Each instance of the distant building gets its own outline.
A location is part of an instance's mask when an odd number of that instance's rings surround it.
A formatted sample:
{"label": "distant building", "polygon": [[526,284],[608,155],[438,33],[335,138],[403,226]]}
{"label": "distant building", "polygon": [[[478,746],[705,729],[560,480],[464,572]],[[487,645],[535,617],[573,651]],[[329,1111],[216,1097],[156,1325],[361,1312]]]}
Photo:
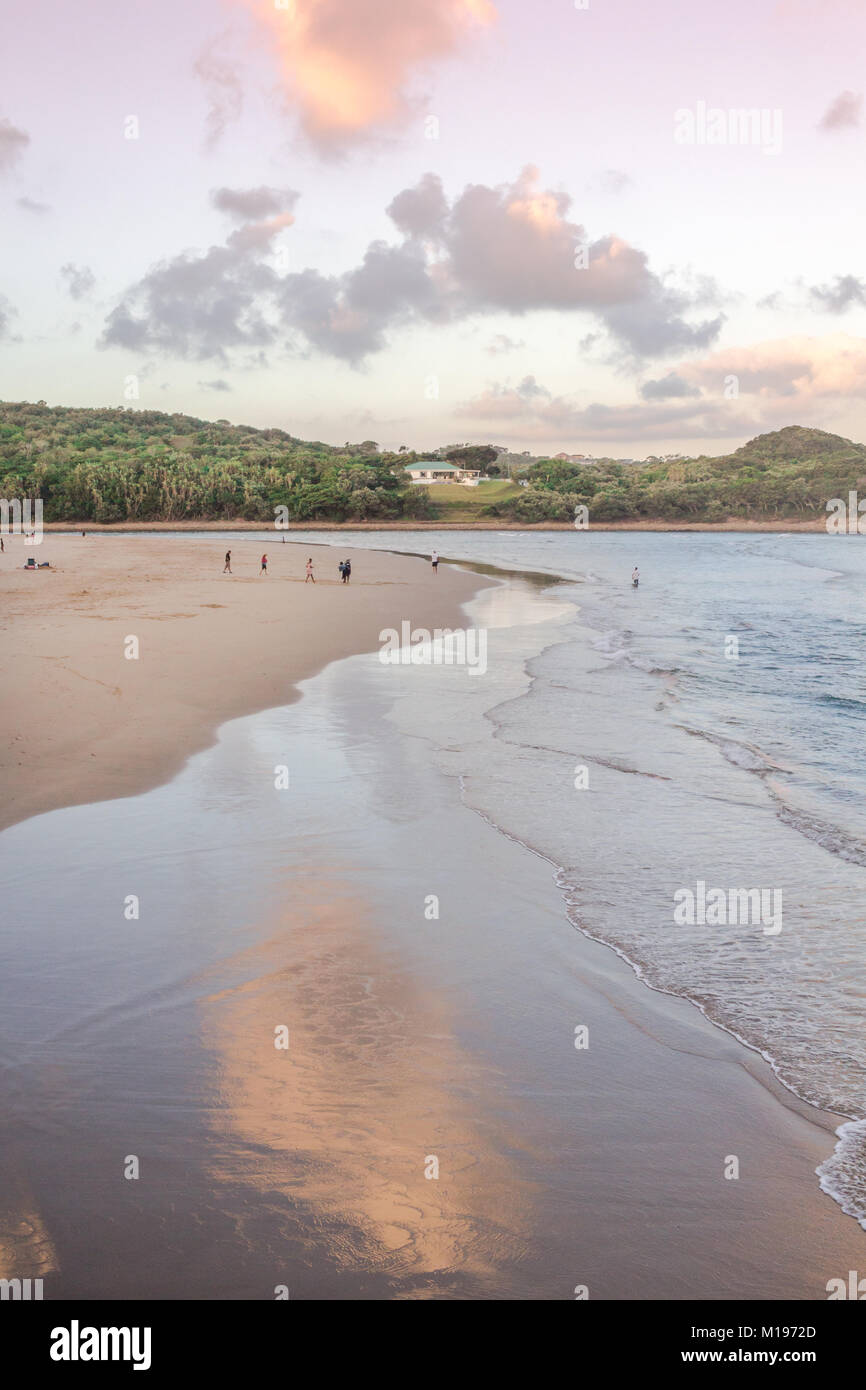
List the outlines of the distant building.
{"label": "distant building", "polygon": [[480,469],[464,468],[434,459],[426,459],[407,465],[405,469],[413,483],[427,485],[435,483],[457,483],[467,486],[476,486],[480,477]]}

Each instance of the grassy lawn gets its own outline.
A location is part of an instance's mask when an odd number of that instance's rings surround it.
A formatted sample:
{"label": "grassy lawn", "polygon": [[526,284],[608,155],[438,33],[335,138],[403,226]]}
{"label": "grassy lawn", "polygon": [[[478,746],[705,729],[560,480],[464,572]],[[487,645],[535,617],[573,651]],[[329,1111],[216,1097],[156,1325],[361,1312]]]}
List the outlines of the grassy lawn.
{"label": "grassy lawn", "polygon": [[520,494],[519,486],[509,479],[496,479],[479,483],[477,487],[470,488],[455,484],[432,484],[428,489],[436,518],[443,521],[462,522],[476,519],[481,509],[486,506]]}

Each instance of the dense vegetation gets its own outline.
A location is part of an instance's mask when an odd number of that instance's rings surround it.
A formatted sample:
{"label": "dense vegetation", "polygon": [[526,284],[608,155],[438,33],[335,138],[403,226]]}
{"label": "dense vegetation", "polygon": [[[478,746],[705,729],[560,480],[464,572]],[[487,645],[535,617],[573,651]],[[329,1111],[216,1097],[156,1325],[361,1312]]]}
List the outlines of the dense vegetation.
{"label": "dense vegetation", "polygon": [[279,429],[263,430],[153,411],[53,408],[42,403],[0,403],[0,496],[42,498],[46,521],[142,522],[151,520],[226,519],[274,520],[276,506],[285,505],[293,521],[422,518],[431,514],[427,490],[407,483],[403,467],[416,456],[408,450],[394,455],[378,453],[375,441],[335,448],[322,443],[302,441]]}
{"label": "dense vegetation", "polygon": [[487,514],[527,522],[571,520],[578,505],[587,506],[591,522],[650,520],[721,522],[730,517],[757,520],[826,517],[826,501],[837,496],[847,500],[849,488],[866,496],[866,447],[816,429],[793,426],[757,437],[730,455],[628,465],[602,461],[589,466],[558,459],[535,461],[524,474],[531,484],[520,497],[489,509]]}
{"label": "dense vegetation", "polygon": [[[454,510],[443,503],[453,490],[412,486],[406,479],[405,466],[418,456],[414,452],[382,453],[373,440],[337,447],[301,440],[280,429],[258,429],[151,411],[49,407],[41,403],[0,403],[0,497],[42,497],[45,521],[120,522],[247,519],[273,522],[277,506],[287,507],[289,521],[434,520]],[[530,486],[493,485],[459,493],[472,515],[524,522],[573,521],[576,506],[587,506],[591,522],[642,520],[718,522],[730,517],[760,520],[824,516],[827,500],[857,490],[866,497],[866,447],[822,431],[794,426],[754,439],[731,455],[627,464],[605,461],[585,464],[556,459],[526,460],[521,479]],[[496,473],[496,450],[489,444],[443,448],[446,458]]]}

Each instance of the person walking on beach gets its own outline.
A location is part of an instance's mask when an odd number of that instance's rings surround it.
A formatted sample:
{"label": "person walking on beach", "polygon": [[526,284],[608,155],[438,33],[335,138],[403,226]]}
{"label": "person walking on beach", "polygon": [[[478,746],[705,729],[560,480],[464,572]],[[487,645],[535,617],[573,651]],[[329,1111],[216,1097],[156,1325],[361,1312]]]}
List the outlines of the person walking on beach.
{"label": "person walking on beach", "polygon": [[261,567],[260,574],[267,574],[267,554],[263,554],[261,558]]}
{"label": "person walking on beach", "polygon": [[231,552],[232,551],[228,550],[225,555],[225,561],[223,573],[232,573],[231,568]]}
{"label": "person walking on beach", "polygon": [[639,571],[636,565],[632,573],[632,584],[634,588],[638,587],[639,583]]}
{"label": "person walking on beach", "polygon": [[315,583],[315,578],[313,572],[313,562],[311,557],[309,557],[306,566],[306,573],[305,584],[311,580]]}
{"label": "person walking on beach", "polygon": [[345,574],[345,562],[341,561],[338,566],[338,570],[341,577],[341,582],[346,583]]}
{"label": "person walking on beach", "polygon": [[344,564],[344,581],[347,585],[350,581],[351,575],[351,560],[347,558]]}
{"label": "person walking on beach", "polygon": [[435,549],[431,556],[431,562],[433,573],[438,575],[439,554]]}

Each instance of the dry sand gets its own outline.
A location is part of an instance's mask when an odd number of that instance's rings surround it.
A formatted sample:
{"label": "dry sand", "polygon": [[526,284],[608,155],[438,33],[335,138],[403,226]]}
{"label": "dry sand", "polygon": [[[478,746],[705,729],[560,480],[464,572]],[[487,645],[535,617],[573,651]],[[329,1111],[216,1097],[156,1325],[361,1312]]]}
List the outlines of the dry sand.
{"label": "dry sand", "polygon": [[[268,546],[268,575],[260,576],[261,541],[94,534],[46,534],[40,547],[25,547],[22,536],[5,537],[0,569],[2,639],[9,657],[2,756],[3,801],[0,828],[59,807],[137,794],[170,778],[191,754],[208,746],[222,721],[294,700],[297,684],[334,659],[378,648],[380,631],[406,620],[429,629],[461,626],[460,606],[489,581],[443,566],[435,577],[425,560],[382,553],[276,543]],[[336,565],[348,555],[353,563],[351,584],[341,584]],[[51,562],[52,570],[25,573],[24,560],[30,556]],[[317,583],[304,584],[305,562],[312,552]],[[127,637],[138,638],[139,659],[125,657]],[[232,576],[222,574],[226,546],[232,546]]]}

